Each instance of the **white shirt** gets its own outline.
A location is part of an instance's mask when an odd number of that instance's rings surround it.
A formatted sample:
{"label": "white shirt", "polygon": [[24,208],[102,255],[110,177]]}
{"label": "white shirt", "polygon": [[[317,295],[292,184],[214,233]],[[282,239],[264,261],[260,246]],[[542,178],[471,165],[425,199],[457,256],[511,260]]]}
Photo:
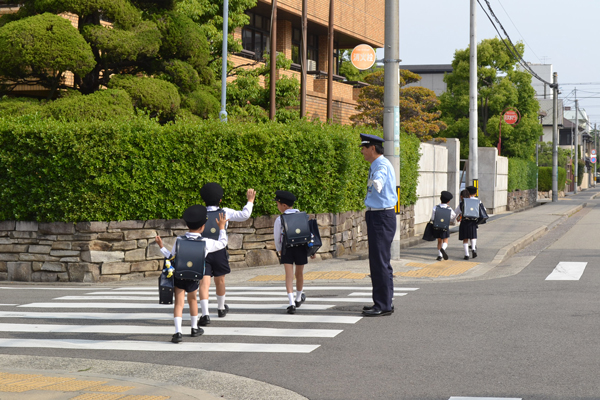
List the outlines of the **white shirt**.
{"label": "white shirt", "polygon": [[[206,244],[205,249],[205,257],[210,253],[215,252],[224,248],[227,246],[228,239],[225,230],[220,230],[219,235],[219,239],[215,240],[207,238],[203,238],[203,240]],[[176,254],[176,246],[177,242],[176,240],[170,253],[163,245],[160,250],[166,258],[170,258]],[[192,238],[196,239],[202,236],[198,233],[187,232],[185,235],[188,238]]]}
{"label": "white shirt", "polygon": [[[241,211],[239,211],[229,208],[223,207],[222,210],[226,213],[226,218],[230,221],[237,222],[241,222],[245,221],[250,218],[253,208],[253,202],[248,202]],[[207,206],[207,211],[215,211],[220,208],[216,206]],[[227,222],[226,227],[227,230],[228,223]]]}
{"label": "white shirt", "polygon": [[[283,236],[283,232],[281,228],[281,218],[277,218],[274,224],[274,240],[276,249],[279,253],[282,249]],[[290,214],[300,212],[298,209],[288,209],[284,211],[284,214]]]}
{"label": "white shirt", "polygon": [[[457,216],[457,215],[454,210],[452,210],[450,206],[448,204],[444,203],[440,203],[438,206],[442,208],[449,208],[451,211],[451,219],[450,224],[454,225],[455,224],[455,220]],[[431,220],[429,221],[434,221],[435,217],[435,214],[437,206],[435,206],[432,213]]]}

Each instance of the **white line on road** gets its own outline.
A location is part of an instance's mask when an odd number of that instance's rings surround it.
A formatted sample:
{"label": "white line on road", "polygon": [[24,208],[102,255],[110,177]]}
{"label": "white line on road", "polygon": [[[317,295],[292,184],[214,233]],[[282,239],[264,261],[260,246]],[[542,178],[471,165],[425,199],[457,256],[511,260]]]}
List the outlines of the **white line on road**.
{"label": "white line on road", "polygon": [[560,262],[555,268],[550,275],[547,276],[545,280],[579,280],[583,273],[587,265],[587,262]]}
{"label": "white line on road", "polygon": [[[74,339],[70,340],[30,339],[0,339],[0,347],[73,349],[78,350],[110,350],[133,351],[148,351],[152,352],[165,351],[206,352],[257,352],[280,353],[309,353],[321,346],[319,345],[256,343],[228,343],[186,342],[177,344],[160,342],[142,341],[99,341]],[[187,340],[195,340],[191,338]]]}
{"label": "white line on road", "polygon": [[[111,300],[134,301],[157,301],[158,297],[158,292],[154,297],[131,296],[64,296],[53,299],[55,300]],[[349,303],[347,302],[356,303],[368,303],[372,302],[372,298],[357,298],[335,297],[329,297],[325,298],[319,297],[310,298],[310,302],[332,302]],[[286,300],[285,296],[273,297],[255,297],[233,296],[227,296],[227,301],[245,301],[268,302],[278,302],[280,303]],[[216,297],[209,297],[209,300],[216,301]]]}
{"label": "white line on road", "polygon": [[448,399],[450,400],[522,400],[522,398],[509,398],[489,397],[459,397],[453,396]]}
{"label": "white line on road", "polygon": [[[308,286],[304,285],[304,291],[335,290],[347,290],[351,291],[358,290],[372,291],[372,286]],[[263,291],[280,290],[284,292],[286,291],[285,286],[274,286],[260,286],[232,287],[228,286],[227,291],[243,290],[254,291]],[[127,287],[115,288],[114,291],[151,291],[156,292],[157,288],[153,286],[151,287]],[[394,291],[415,291],[420,288],[400,287],[395,287]],[[111,288],[90,288],[90,290],[107,290]]]}
{"label": "white line on road", "polygon": [[[163,304],[123,303],[50,303],[45,302],[43,303],[31,303],[21,305],[17,307],[38,308],[75,308],[98,309],[104,308],[107,309],[167,309],[165,310],[173,309],[173,305]],[[285,310],[290,305],[287,303],[279,305],[275,304],[239,304],[227,302],[230,309],[246,310],[251,309]],[[310,310],[326,310],[336,305],[303,304],[301,309]],[[215,308],[218,306],[214,301],[213,304],[209,304],[209,308]],[[187,302],[183,307],[188,308]]]}
{"label": "white line on road", "polygon": [[[168,335],[172,334],[174,330],[173,326],[143,326],[121,325],[68,325],[46,324],[20,324],[0,323],[0,332],[57,333],[104,333],[117,334],[158,335]],[[204,331],[204,336],[249,336],[272,337],[284,337],[333,338],[343,331],[341,330],[315,329],[286,329],[264,328],[232,327],[203,327]],[[184,327],[184,333],[189,327]]]}
{"label": "white line on road", "polygon": [[[351,293],[347,296],[364,296],[364,293],[354,292],[355,293]],[[396,297],[400,296],[404,296],[408,294],[406,293],[394,293],[395,298]],[[372,302],[372,299],[371,300]]]}
{"label": "white line on road", "polygon": [[[172,321],[173,317],[172,313],[115,313],[62,312],[58,313],[40,312],[22,312],[0,311],[0,318],[36,318],[44,321],[50,319],[62,319],[117,320],[163,320]],[[344,316],[284,314],[246,314],[228,313],[224,321],[247,322],[267,322],[320,323],[354,324],[363,318],[359,316]],[[217,319],[217,314],[210,314],[211,319]],[[184,313],[183,320],[189,320],[189,316]],[[305,305],[301,307],[304,309]]]}

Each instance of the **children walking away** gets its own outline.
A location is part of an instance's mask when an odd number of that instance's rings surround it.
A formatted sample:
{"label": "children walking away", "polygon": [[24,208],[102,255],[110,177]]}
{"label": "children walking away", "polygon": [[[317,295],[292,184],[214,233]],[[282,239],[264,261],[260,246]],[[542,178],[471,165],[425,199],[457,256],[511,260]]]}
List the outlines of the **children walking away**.
{"label": "children walking away", "polygon": [[[473,186],[470,186],[461,192],[462,201],[457,209],[457,214],[460,210],[461,215],[459,231],[459,240],[462,240],[465,253],[464,259],[469,260],[469,248],[472,252],[472,258],[477,258],[477,239],[478,223],[484,223],[487,218],[487,214],[483,205],[480,200],[476,197],[477,193],[477,188]],[[469,246],[469,240],[472,244]],[[485,215],[482,215],[482,210]]]}
{"label": "children walking away", "polygon": [[456,216],[455,211],[447,204],[452,200],[453,196],[449,191],[442,191],[440,198],[441,203],[433,208],[431,220],[434,227],[433,234],[437,241],[438,256],[436,259],[439,261],[443,260],[448,260],[448,256],[446,250],[448,245],[449,231],[449,225],[454,223]]}
{"label": "children walking away", "polygon": [[[307,246],[301,245],[290,247],[286,247],[286,239],[282,225],[282,217],[278,217],[274,224],[274,240],[277,253],[280,255],[280,263],[284,264],[285,272],[286,287],[289,304],[287,308],[287,313],[291,314],[295,314],[297,308],[305,301],[306,297],[303,291],[303,269],[308,260],[307,253]],[[274,200],[277,201],[277,207],[281,214],[285,215],[290,214],[299,213],[299,210],[292,208],[296,198],[291,192],[278,190]],[[296,279],[296,294],[293,293],[293,283],[294,275]],[[294,274],[294,264],[297,266]]]}
{"label": "children walking away", "polygon": [[[206,239],[201,236],[207,221],[207,208],[201,205],[194,205],[185,210],[182,217],[188,227],[189,231],[183,236],[177,238],[172,250],[168,251],[164,246],[160,236],[156,236],[155,240],[164,256],[169,259],[176,255],[177,246],[177,242],[181,240],[192,241],[202,241],[205,243],[204,250],[204,254],[199,254],[202,263],[207,255],[225,248],[227,244],[227,237],[225,229],[227,221],[224,215],[219,215],[216,221],[219,229],[219,235],[218,240]],[[179,279],[175,276],[174,283],[175,288],[174,291],[175,298],[174,303],[174,322],[176,331],[171,340],[174,344],[182,341],[182,316],[185,299],[185,293],[187,293],[187,297],[191,321],[191,337],[197,337],[204,333],[203,329],[198,327],[198,315],[197,292],[200,283],[196,280]]]}
{"label": "children walking away", "polygon": [[[218,317],[222,318],[226,316],[229,308],[225,303],[226,291],[225,280],[225,276],[231,272],[228,259],[228,254],[226,249],[222,249],[206,256],[205,275],[200,284],[199,294],[200,300],[200,306],[202,315],[199,321],[199,326],[205,326],[210,324],[209,309],[209,292],[211,277],[214,277],[217,301],[217,309]],[[225,214],[225,218],[229,221],[243,222],[247,220],[251,215],[256,194],[255,189],[248,189],[246,195],[247,199],[247,203],[240,212],[227,207],[219,208],[224,192],[222,187],[218,183],[212,182],[204,185],[200,190],[200,194],[207,207],[208,217],[207,227],[204,237],[218,240],[219,232],[213,222],[218,214]]]}

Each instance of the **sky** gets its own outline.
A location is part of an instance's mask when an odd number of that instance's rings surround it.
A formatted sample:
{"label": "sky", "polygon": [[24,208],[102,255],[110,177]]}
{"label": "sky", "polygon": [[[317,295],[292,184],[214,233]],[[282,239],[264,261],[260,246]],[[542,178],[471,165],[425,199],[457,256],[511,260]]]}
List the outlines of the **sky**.
{"label": "sky", "polygon": [[[492,9],[513,42],[523,42],[525,46],[524,60],[534,64],[552,64],[557,75],[561,93],[558,97],[564,100],[564,105],[573,107],[576,91],[580,109],[585,109],[589,116],[591,124],[600,123],[600,0],[488,0]],[[468,48],[470,38],[470,0],[400,0],[400,68],[404,65],[439,64],[451,64],[455,50]],[[479,4],[477,8],[477,41],[499,36]],[[488,10],[485,0],[480,0],[481,5]]]}

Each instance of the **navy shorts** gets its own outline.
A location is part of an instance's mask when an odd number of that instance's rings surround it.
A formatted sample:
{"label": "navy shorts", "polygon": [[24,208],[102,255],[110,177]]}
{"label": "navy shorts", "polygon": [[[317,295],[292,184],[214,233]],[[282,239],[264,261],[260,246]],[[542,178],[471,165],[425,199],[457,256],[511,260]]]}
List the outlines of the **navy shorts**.
{"label": "navy shorts", "polygon": [[221,249],[221,250],[214,252],[208,254],[205,260],[205,275],[210,276],[216,277],[225,275],[230,273],[231,271],[228,260],[228,254],[226,249]]}
{"label": "navy shorts", "polygon": [[282,264],[287,264],[304,265],[308,263],[307,249],[306,245],[299,245],[301,246],[289,247],[282,250],[282,254],[280,262]]}
{"label": "navy shorts", "polygon": [[199,289],[199,281],[178,279],[179,278],[174,278],[174,285],[175,287],[183,290],[187,293],[193,292]]}

